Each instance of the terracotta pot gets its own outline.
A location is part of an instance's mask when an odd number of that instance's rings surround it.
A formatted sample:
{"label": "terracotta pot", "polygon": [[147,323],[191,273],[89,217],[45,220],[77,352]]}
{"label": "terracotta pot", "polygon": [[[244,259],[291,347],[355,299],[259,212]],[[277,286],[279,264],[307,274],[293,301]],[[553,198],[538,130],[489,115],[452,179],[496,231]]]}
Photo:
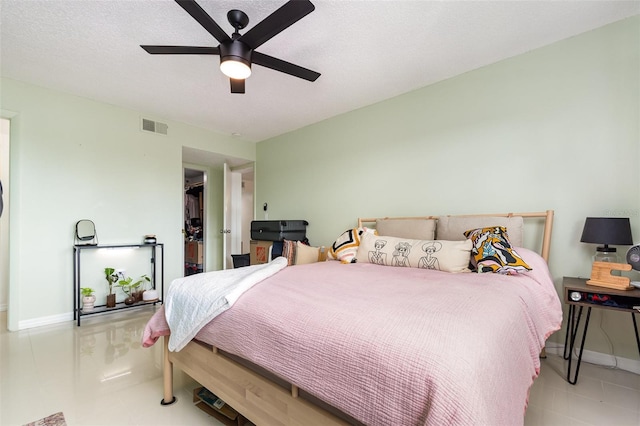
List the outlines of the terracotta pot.
{"label": "terracotta pot", "polygon": [[107,308],[111,308],[116,306],[116,295],[114,294],[108,294],[107,297],[106,302],[106,306]]}

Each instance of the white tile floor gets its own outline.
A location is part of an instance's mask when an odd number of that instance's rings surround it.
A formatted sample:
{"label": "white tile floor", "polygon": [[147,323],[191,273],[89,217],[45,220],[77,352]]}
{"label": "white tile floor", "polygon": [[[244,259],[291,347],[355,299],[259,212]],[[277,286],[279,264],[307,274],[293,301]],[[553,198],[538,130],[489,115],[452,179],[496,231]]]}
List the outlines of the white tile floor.
{"label": "white tile floor", "polygon": [[82,326],[78,328],[74,322],[14,332],[6,332],[6,312],[0,313],[0,426],[22,425],[62,410],[68,426],[82,425],[220,425],[217,421],[193,406],[191,390],[198,385],[180,371],[175,374],[175,393],[178,399],[177,403],[164,407],[160,405],[162,394],[161,344],[145,350],[140,343],[144,326],[153,312],[153,307],[83,319]]}
{"label": "white tile floor", "polygon": [[[68,425],[220,425],[217,421],[193,406],[190,392],[198,385],[181,372],[175,375],[176,404],[165,407],[159,405],[162,395],[161,345],[146,350],[140,346],[141,331],[153,311],[148,308],[86,319],[81,327],[68,323],[9,333],[6,329],[6,312],[0,312],[0,426],[21,425],[60,411],[64,413]],[[614,370],[582,363],[578,385],[571,386],[564,380],[565,364],[561,357],[551,355],[543,362],[541,374],[532,387],[525,425],[595,425],[640,426],[640,376],[621,370]]]}
{"label": "white tile floor", "polygon": [[576,385],[570,385],[566,380],[566,363],[560,356],[550,355],[542,363],[541,373],[531,388],[529,405],[525,419],[525,426],[543,425],[548,426],[587,425],[640,426],[640,375],[623,370],[608,368],[582,362],[578,379]]}

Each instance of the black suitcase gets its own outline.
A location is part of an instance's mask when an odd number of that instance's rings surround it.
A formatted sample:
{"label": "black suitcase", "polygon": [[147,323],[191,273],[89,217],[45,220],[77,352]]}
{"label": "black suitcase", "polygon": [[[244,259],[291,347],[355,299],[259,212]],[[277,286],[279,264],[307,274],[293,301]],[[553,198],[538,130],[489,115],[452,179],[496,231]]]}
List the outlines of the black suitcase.
{"label": "black suitcase", "polygon": [[272,241],[281,241],[285,239],[290,240],[304,240],[306,237],[306,227],[309,223],[305,220],[265,220],[261,221],[251,221],[251,240]]}

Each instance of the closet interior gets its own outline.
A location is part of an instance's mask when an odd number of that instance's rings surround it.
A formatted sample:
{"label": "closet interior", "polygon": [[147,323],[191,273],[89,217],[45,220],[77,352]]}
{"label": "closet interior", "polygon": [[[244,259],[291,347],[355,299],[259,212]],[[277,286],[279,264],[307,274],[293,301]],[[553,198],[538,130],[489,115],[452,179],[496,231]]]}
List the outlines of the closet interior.
{"label": "closet interior", "polygon": [[197,170],[189,169],[185,169],[184,176],[184,226],[185,248],[184,252],[185,260],[185,276],[203,272],[204,268],[204,220],[205,214],[204,210],[205,176],[204,172]]}

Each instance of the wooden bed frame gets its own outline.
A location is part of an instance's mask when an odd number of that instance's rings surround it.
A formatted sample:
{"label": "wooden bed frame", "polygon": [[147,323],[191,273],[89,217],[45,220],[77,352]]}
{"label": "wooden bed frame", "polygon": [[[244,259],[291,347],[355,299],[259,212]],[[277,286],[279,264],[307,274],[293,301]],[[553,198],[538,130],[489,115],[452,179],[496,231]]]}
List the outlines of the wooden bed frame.
{"label": "wooden bed frame", "polygon": [[[218,351],[218,349],[194,340],[179,352],[169,352],[168,347],[169,336],[164,336],[163,368],[164,382],[164,397],[160,404],[169,405],[176,401],[173,392],[173,367],[176,366],[202,385],[210,390],[241,414],[245,418],[259,426],[263,424],[274,425],[345,425],[350,423],[299,396],[299,389],[293,384],[285,387],[244,366]],[[544,212],[469,215],[452,215],[456,217],[471,217],[492,216],[504,217],[519,216],[525,218],[544,218],[544,225],[542,247],[540,253],[544,260],[548,262],[554,210],[548,210]],[[358,219],[359,226],[364,222],[375,222],[375,218]],[[424,216],[420,218],[437,219],[437,216]]]}
{"label": "wooden bed frame", "polygon": [[[512,213],[486,214],[464,215],[448,215],[451,217],[468,218],[477,217],[503,217],[544,218],[544,225],[542,246],[540,250],[541,257],[548,263],[548,259],[549,255],[554,212],[553,210],[548,210],[544,212]],[[387,217],[383,218],[358,218],[358,227],[362,227],[364,223],[374,223],[379,219],[432,219],[437,220],[439,216],[421,216],[417,217],[395,217],[391,218]]]}

